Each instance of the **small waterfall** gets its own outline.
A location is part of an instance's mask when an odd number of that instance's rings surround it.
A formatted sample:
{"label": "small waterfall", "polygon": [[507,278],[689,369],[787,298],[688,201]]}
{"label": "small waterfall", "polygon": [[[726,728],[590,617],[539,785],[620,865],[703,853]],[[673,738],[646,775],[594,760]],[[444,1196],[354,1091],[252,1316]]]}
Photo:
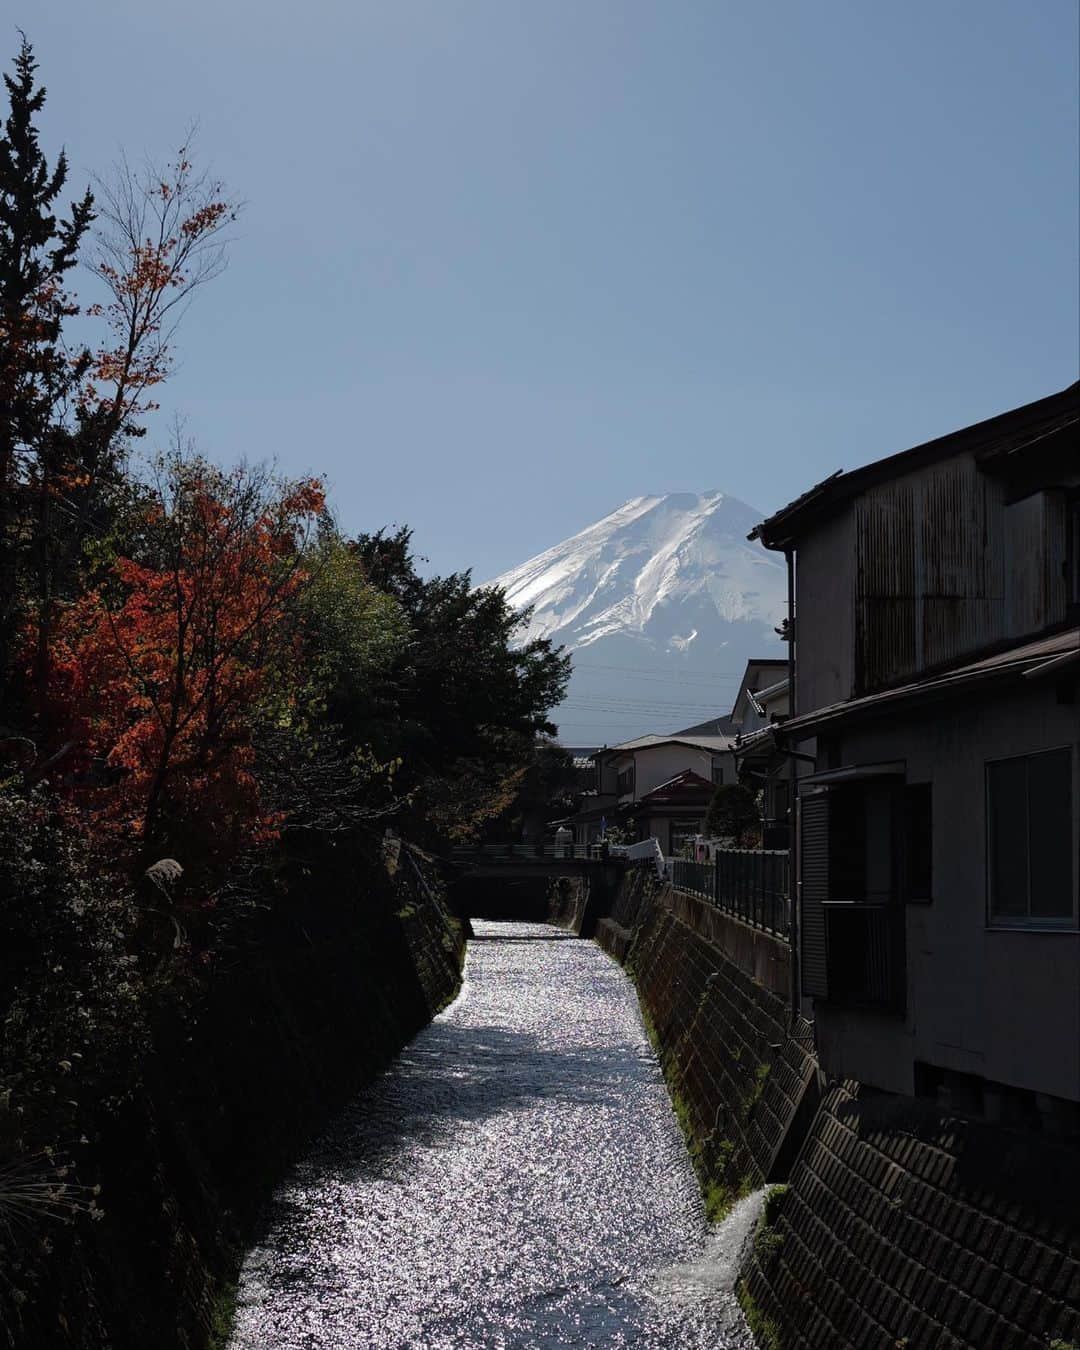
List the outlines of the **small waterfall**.
{"label": "small waterfall", "polygon": [[737,1201],[723,1221],[709,1232],[703,1252],[698,1258],[668,1267],[658,1275],[656,1283],[659,1292],[677,1300],[699,1300],[710,1295],[730,1295],[734,1289],[747,1248],[752,1241],[762,1215],[769,1187],[763,1187]]}

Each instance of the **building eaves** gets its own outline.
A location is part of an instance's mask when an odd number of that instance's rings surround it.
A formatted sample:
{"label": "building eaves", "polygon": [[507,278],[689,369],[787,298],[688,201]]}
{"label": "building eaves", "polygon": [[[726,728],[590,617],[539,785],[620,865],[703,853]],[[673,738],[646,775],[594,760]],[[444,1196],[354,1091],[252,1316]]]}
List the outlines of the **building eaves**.
{"label": "building eaves", "polygon": [[774,723],[759,728],[741,737],[735,746],[733,752],[737,761],[752,758],[768,757],[776,748],[777,731],[786,723]]}
{"label": "building eaves", "polygon": [[982,685],[1024,676],[1034,677],[1059,665],[1068,665],[1080,646],[1080,627],[1015,646],[986,657],[921,680],[828,706],[788,719],[774,728],[783,741],[787,741],[801,732],[816,732],[825,727],[855,718],[870,716],[914,704],[952,698]]}
{"label": "building eaves", "polygon": [[756,526],[747,538],[759,540],[766,547],[780,551],[791,547],[813,522],[870,486],[961,453],[975,450],[987,458],[1016,455],[1070,425],[1080,411],[1080,381],[1054,394],[885,457],[848,472],[836,471]]}

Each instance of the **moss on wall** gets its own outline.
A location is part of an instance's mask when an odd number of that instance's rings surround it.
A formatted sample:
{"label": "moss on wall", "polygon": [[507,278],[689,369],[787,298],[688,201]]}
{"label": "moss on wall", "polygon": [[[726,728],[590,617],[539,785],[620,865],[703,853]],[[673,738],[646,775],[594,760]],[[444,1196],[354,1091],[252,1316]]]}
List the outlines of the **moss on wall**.
{"label": "moss on wall", "polygon": [[629,873],[608,917],[599,924],[597,936],[603,947],[623,962],[637,989],[645,1023],[657,1051],[675,1110],[684,1132],[710,1217],[718,1220],[738,1198],[783,1170],[783,1146],[805,1099],[817,1092],[816,1066],[800,1027],[791,1035],[785,1003],[734,965],[718,946],[672,913],[667,893],[646,874]]}

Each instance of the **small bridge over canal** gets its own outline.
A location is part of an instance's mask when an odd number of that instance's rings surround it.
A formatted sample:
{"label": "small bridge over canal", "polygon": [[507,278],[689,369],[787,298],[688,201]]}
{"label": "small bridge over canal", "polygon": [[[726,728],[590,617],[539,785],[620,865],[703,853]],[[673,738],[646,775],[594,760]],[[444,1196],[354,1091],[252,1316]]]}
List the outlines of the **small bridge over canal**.
{"label": "small bridge over canal", "polygon": [[655,838],[627,847],[598,844],[504,844],[455,849],[451,858],[456,876],[453,885],[461,912],[477,918],[544,919],[554,886],[564,879],[598,902],[613,896],[628,866],[655,867],[675,891],[712,910],[787,942],[791,932],[789,858],[787,851],[715,848],[707,859],[664,859]]}
{"label": "small bridge over canal", "polygon": [[[636,862],[626,849],[614,850],[601,845],[546,844],[490,845],[454,849],[451,860],[455,874],[452,889],[458,911],[472,918],[542,921],[548,917],[552,896],[559,883],[566,881],[579,895],[582,912],[612,898],[627,867]],[[591,897],[595,905],[586,904]],[[648,860],[650,853],[641,854]]]}
{"label": "small bridge over canal", "polygon": [[454,867],[473,877],[497,877],[505,879],[515,876],[588,876],[594,868],[613,865],[624,868],[630,860],[626,849],[609,849],[602,845],[561,845],[547,843],[538,845],[526,844],[484,845],[471,848],[455,848],[451,856]]}

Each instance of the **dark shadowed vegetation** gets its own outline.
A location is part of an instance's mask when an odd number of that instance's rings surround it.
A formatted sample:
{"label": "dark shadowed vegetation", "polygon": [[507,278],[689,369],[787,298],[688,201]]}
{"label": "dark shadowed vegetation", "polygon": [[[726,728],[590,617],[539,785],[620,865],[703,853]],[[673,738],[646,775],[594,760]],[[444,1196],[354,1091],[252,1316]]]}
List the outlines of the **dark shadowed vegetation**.
{"label": "dark shadowed vegetation", "polygon": [[[47,156],[36,127],[46,97],[25,39],[5,80],[9,108],[0,136],[0,1330],[16,1345],[25,1310],[41,1300],[57,1227],[89,1225],[121,1199],[96,1181],[126,1110],[169,1111],[148,1086],[211,1008],[237,1010],[229,982],[279,953],[383,919],[348,917],[311,879],[332,874],[358,906],[387,825],[435,851],[477,836],[512,805],[567,678],[567,660],[543,641],[512,649],[518,617],[499,591],[473,591],[469,575],[421,576],[407,528],[349,538],[339,530],[319,479],[287,480],[260,464],[223,469],[175,435],[165,451],[147,447],[156,390],[170,375],[178,322],[195,293],[221,270],[238,202],[183,146],[163,167],[120,165],[71,200],[67,158]],[[199,1065],[185,1064],[183,1080],[199,1092]]]}

